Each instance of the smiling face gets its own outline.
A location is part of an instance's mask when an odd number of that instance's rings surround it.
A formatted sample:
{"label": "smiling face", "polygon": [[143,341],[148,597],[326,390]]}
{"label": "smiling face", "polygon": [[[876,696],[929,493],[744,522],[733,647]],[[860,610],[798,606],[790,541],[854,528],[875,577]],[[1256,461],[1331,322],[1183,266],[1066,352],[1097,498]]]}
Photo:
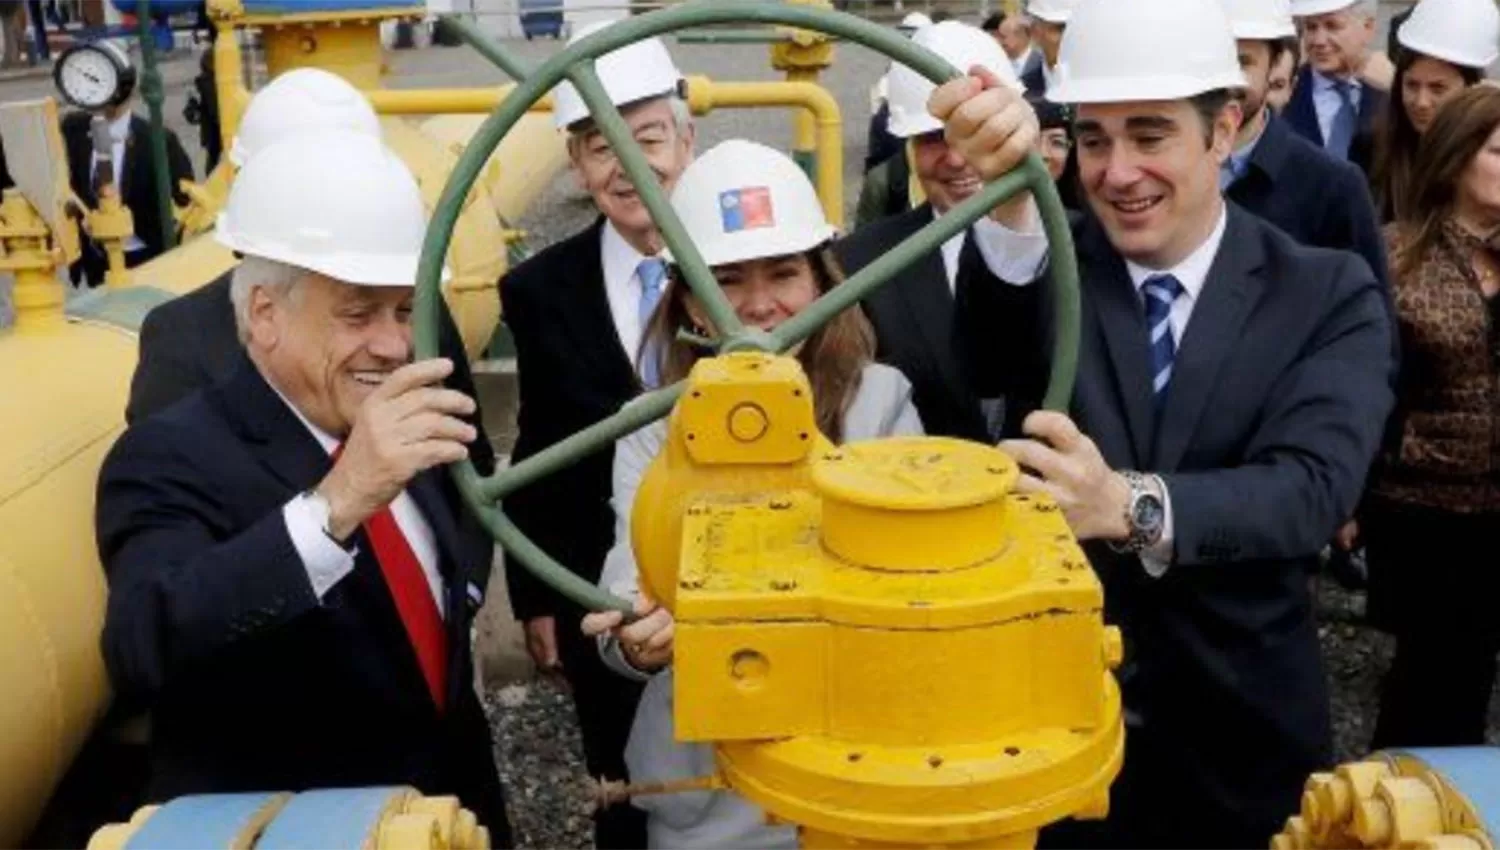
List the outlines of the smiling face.
{"label": "smiling face", "polygon": [[969,166],[964,158],[948,146],[941,130],[915,137],[911,141],[913,148],[915,172],[927,198],[938,212],[945,212],[977,193],[983,185],[977,172]]}
{"label": "smiling face", "polygon": [[1500,221],[1500,127],[1496,127],[1465,169],[1458,185],[1457,198],[1457,210],[1469,220],[1489,222]]}
{"label": "smiling face", "polygon": [[1339,11],[1306,16],[1299,19],[1304,52],[1311,67],[1326,76],[1343,77],[1355,75],[1363,66],[1368,49],[1375,33],[1375,20],[1356,5]]}
{"label": "smiling face", "polygon": [[[603,134],[592,128],[569,138],[569,152],[575,174],[582,188],[591,195],[597,208],[631,244],[640,249],[647,245],[656,248],[655,228],[646,208]],[[668,194],[692,158],[694,133],[690,124],[680,128],[668,98],[658,98],[621,110],[627,125],[662,187]]]}
{"label": "smiling face", "polygon": [[1247,82],[1243,97],[1243,107],[1245,115],[1252,117],[1259,115],[1265,106],[1270,84],[1272,47],[1267,41],[1242,39],[1237,41],[1238,62]]}
{"label": "smiling face", "polygon": [[1215,227],[1222,203],[1218,183],[1220,166],[1229,155],[1241,115],[1238,102],[1229,102],[1216,112],[1210,125],[1191,101],[1181,100],[1079,106],[1076,128],[1080,177],[1091,205],[1116,249],[1126,258],[1152,268],[1171,268],[1192,252]]}
{"label": "smiling face", "polygon": [[[712,271],[737,316],[744,324],[769,332],[807,307],[819,296],[818,279],[807,254],[796,254],[714,266]],[[694,323],[699,327],[712,330],[713,326],[706,313],[692,295],[688,293],[685,306]]]}
{"label": "smiling face", "polygon": [[1295,59],[1293,51],[1289,49],[1280,52],[1272,64],[1268,78],[1265,102],[1273,112],[1280,114],[1290,100],[1294,83],[1295,67]]}
{"label": "smiling face", "polygon": [[1414,59],[1402,76],[1401,97],[1403,107],[1418,135],[1426,132],[1442,103],[1465,88],[1463,73],[1455,65],[1425,56]]}
{"label": "smiling face", "polygon": [[335,437],[347,435],[365,398],[393,371],[411,360],[412,350],[410,318],[414,294],[413,287],[380,287],[351,285],[308,271],[287,291],[255,287],[249,297],[246,349],[270,381],[311,422]]}

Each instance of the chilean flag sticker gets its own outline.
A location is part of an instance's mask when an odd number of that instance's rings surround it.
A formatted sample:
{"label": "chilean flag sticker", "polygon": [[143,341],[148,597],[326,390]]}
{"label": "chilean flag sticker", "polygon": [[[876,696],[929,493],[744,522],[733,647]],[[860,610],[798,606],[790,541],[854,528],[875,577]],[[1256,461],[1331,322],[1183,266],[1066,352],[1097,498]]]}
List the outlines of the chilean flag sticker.
{"label": "chilean flag sticker", "polygon": [[771,227],[775,226],[775,217],[769,187],[745,187],[720,193],[720,209],[724,233],[734,233],[750,229]]}

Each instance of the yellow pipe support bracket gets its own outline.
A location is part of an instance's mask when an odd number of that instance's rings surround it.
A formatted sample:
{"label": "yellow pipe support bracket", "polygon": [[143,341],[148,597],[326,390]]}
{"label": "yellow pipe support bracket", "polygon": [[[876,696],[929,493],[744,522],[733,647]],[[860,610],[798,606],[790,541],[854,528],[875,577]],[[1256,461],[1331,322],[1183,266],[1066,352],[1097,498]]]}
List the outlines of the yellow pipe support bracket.
{"label": "yellow pipe support bracket", "polygon": [[0,242],[4,247],[4,256],[0,260],[0,267],[15,274],[13,301],[15,312],[14,328],[19,332],[61,326],[63,322],[64,291],[62,283],[57,280],[58,256],[49,247],[50,232],[45,222],[31,204],[18,189],[6,189],[0,202]]}
{"label": "yellow pipe support bracket", "polygon": [[89,235],[104,248],[107,258],[105,284],[110,287],[121,287],[127,285],[130,279],[125,262],[125,243],[133,234],[133,217],[129,209],[122,203],[118,190],[112,185],[101,190],[98,208],[90,212],[86,218]]}

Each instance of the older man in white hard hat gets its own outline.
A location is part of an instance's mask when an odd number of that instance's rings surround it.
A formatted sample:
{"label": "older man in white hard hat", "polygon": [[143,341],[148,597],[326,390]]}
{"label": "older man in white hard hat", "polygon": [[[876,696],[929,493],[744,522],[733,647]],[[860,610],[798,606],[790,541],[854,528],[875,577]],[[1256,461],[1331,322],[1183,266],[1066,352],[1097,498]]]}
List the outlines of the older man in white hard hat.
{"label": "older man in white hard hat", "polygon": [[[906,269],[867,299],[864,306],[877,332],[879,357],[902,371],[913,382],[915,400],[928,433],[992,442],[1008,431],[1007,414],[1018,406],[1005,396],[1024,391],[1022,386],[980,379],[996,364],[1005,364],[1005,376],[1028,377],[1038,373],[1026,364],[1035,361],[1041,342],[1028,306],[1039,288],[1018,285],[1003,289],[1018,302],[985,314],[974,313],[969,293],[1001,280],[1023,285],[1035,278],[1046,250],[1028,196],[1006,205],[943,245],[935,255]],[[935,85],[910,68],[899,65],[892,70],[890,130],[906,147],[885,174],[890,200],[880,209],[862,192],[860,226],[838,249],[847,271],[854,273],[982,189],[981,177],[944,139],[943,124],[927,111]],[[918,32],[913,41],[961,69],[984,68],[1010,92],[1019,94],[1020,86],[1000,45],[981,29],[949,20]],[[1020,107],[1035,130],[1035,118],[1023,103]]]}
{"label": "older man in white hard hat", "polygon": [[1299,77],[1283,116],[1294,130],[1338,158],[1350,160],[1368,174],[1373,157],[1373,128],[1376,117],[1384,110],[1389,83],[1389,59],[1372,51],[1378,11],[1378,0],[1292,0],[1292,12],[1300,29],[1306,67]]}
{"label": "older man in white hard hat", "polygon": [[[1332,761],[1330,706],[1307,579],[1323,546],[1357,501],[1392,404],[1390,326],[1382,288],[1367,264],[1349,253],[1302,246],[1278,229],[1222,199],[1219,176],[1243,117],[1235,91],[1246,86],[1222,4],[1156,0],[1082,0],[1069,23],[1050,99],[1075,105],[1080,179],[1094,217],[1076,231],[1084,310],[1077,384],[1070,415],[1037,411],[1024,423],[1030,439],[1001,444],[1026,470],[1021,487],[1055,497],[1105,585],[1106,618],[1123,628],[1127,654],[1118,675],[1126,710],[1128,751],[1104,824],[1067,823],[1045,837],[1049,847],[1263,847],[1298,806],[1306,777]],[[993,151],[992,128],[1009,104],[969,79],[942,87],[932,102],[953,143],[989,179],[1011,163]]]}
{"label": "older man in white hard hat", "polygon": [[259,152],[242,169],[216,229],[216,239],[244,256],[231,284],[236,324],[245,349],[227,379],[127,429],[102,465],[97,502],[98,546],[110,588],[101,647],[118,698],[152,714],[150,800],[193,794],[408,784],[429,795],[456,795],[504,847],[510,839],[488,726],[474,689],[469,633],[489,572],[493,543],[462,507],[442,465],[466,457],[477,430],[459,418],[474,411],[473,399],[439,385],[454,365],[444,358],[411,363],[413,283],[427,223],[416,179],[395,154],[370,135],[333,131],[290,137]]}
{"label": "older man in white hard hat", "polygon": [[[601,214],[593,224],[515,267],[500,282],[502,309],[514,335],[520,380],[520,408],[514,460],[522,460],[608,416],[641,390],[637,369],[642,330],[666,283],[666,264],[656,256],[663,245],[653,221],[607,139],[598,130],[576,89],[566,82],[554,91],[554,120],[565,134],[574,175]],[[525,626],[530,654],[541,670],[565,675],[577,710],[588,769],[593,776],[624,777],[623,753],[641,687],[604,669],[593,641],[584,639],[578,626],[584,611],[520,569],[507,570],[513,613]],[[669,191],[694,155],[694,126],[684,98],[684,81],[662,40],[648,38],[598,59],[598,74],[661,185]],[[507,498],[506,509],[519,527],[565,566],[591,582],[596,580],[613,539],[613,514],[609,503],[612,451],[606,449]],[[596,816],[595,842],[601,848],[645,847],[644,817],[634,806],[615,806]],[[604,22],[578,31],[575,42],[611,24]]]}
{"label": "older man in white hard hat", "polygon": [[1041,49],[1042,60],[1020,78],[1027,93],[1039,97],[1045,95],[1047,88],[1056,75],[1062,38],[1078,0],[1031,0],[1027,5],[1027,15],[1031,22],[1032,41]]}
{"label": "older man in white hard hat", "polygon": [[[180,399],[227,376],[242,355],[230,298],[233,270],[187,294],[157,306],[146,315],[139,336],[139,359],[132,381],[126,412],[127,422],[133,422],[169,407]],[[242,168],[255,154],[276,142],[306,133],[340,129],[380,139],[380,120],[363,94],[342,77],[318,68],[300,68],[281,73],[252,97],[230,144],[227,158],[234,169]],[[441,308],[440,345],[443,351],[462,352],[462,341],[445,303]],[[472,396],[475,390],[466,362],[459,362],[448,384]],[[494,455],[488,441],[475,442],[472,458],[481,470],[493,469]]]}

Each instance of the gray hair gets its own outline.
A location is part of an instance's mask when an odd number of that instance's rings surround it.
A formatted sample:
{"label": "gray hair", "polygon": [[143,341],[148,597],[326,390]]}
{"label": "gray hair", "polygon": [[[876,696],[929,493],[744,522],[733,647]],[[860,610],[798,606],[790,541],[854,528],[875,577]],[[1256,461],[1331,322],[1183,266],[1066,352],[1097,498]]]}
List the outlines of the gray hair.
{"label": "gray hair", "polygon": [[230,297],[234,312],[237,334],[242,344],[248,342],[249,334],[251,292],[257,287],[266,289],[276,296],[290,295],[304,274],[303,270],[295,266],[257,256],[247,255],[233,271],[230,289]]}
{"label": "gray hair", "polygon": [[[686,135],[692,126],[693,119],[689,105],[684,98],[676,94],[671,94],[664,97],[671,111],[676,131],[680,135]],[[575,147],[588,134],[596,129],[595,123],[590,119],[583,119],[569,128],[567,139],[567,150],[571,158],[575,153]],[[638,103],[645,103],[650,101],[642,101]]]}

